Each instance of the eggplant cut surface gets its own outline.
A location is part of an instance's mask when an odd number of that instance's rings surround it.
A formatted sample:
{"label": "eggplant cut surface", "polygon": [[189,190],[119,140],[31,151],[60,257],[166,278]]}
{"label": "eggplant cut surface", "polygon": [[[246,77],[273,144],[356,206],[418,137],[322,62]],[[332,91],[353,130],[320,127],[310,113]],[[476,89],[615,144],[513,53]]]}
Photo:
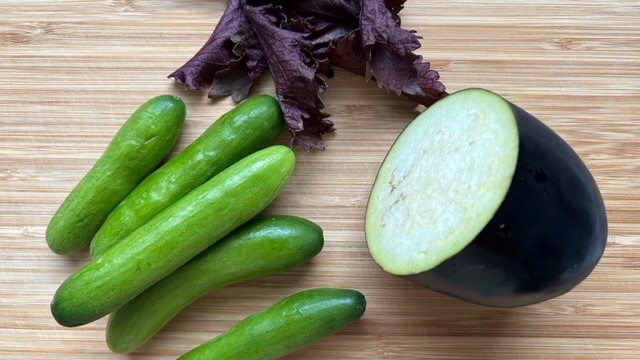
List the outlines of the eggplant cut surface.
{"label": "eggplant cut surface", "polygon": [[564,294],[584,280],[595,267],[603,254],[607,236],[607,218],[601,195],[591,174],[575,152],[552,130],[528,113],[493,93],[482,89],[467,89],[448,96],[421,114],[401,133],[381,165],[367,206],[365,233],[372,258],[387,272],[397,275],[405,275],[423,286],[464,300],[489,306],[510,307],[533,304]]}
{"label": "eggplant cut surface", "polygon": [[411,122],[398,138],[387,155],[379,171],[369,199],[366,216],[366,235],[370,252],[375,261],[386,271],[398,275],[416,274],[431,269],[458,252],[474,239],[496,212],[507,192],[515,170],[518,153],[518,132],[515,119],[507,103],[498,97],[476,90],[451,95],[435,104]]}

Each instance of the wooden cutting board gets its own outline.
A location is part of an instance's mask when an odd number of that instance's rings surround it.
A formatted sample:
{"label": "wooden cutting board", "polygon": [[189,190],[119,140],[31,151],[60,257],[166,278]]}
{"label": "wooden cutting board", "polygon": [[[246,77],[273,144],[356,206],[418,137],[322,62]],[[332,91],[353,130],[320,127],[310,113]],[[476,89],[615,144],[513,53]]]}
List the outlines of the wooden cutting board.
{"label": "wooden cutting board", "polygon": [[[390,94],[356,76],[338,70],[322,97],[338,131],[326,139],[326,152],[298,153],[297,167],[292,179],[267,213],[305,216],[325,229],[325,250],[310,262],[285,273],[239,284],[207,295],[185,310],[141,350],[129,356],[111,354],[103,341],[106,318],[79,328],[64,328],[53,322],[48,305],[57,286],[88,258],[86,254],[63,257],[49,252],[44,239],[45,227],[57,206],[103,151],[115,131],[136,107],[155,94],[180,94],[188,105],[188,118],[176,152],[198,136],[209,124],[234,105],[228,98],[212,103],[203,93],[187,92],[166,77],[195,53],[207,39],[227,3],[221,0],[18,1],[2,0],[0,8],[0,359],[171,359],[227,329],[241,318],[297,291],[314,287],[347,287],[361,290],[368,298],[368,309],[363,319],[322,342],[287,357],[297,359],[640,359],[640,115],[640,4],[639,0],[475,1],[409,1],[402,13],[403,25],[424,37],[418,53],[430,60],[451,92],[469,87],[483,87],[497,92],[544,120],[575,148],[595,176],[606,202],[610,225],[607,251],[597,269],[571,293],[541,304],[510,310],[480,307],[442,296],[382,272],[368,257],[363,234],[364,206],[378,166],[397,134],[419,112],[410,101]],[[254,93],[274,93],[271,81],[266,77]],[[277,140],[287,145],[287,133]]]}

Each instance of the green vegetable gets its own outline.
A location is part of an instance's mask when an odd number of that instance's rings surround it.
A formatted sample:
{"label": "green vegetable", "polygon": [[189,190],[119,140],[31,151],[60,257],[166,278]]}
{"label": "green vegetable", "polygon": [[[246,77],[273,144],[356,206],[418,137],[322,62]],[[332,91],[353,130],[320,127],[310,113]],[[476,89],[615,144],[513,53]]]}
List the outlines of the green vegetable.
{"label": "green vegetable", "polygon": [[251,154],[223,171],[173,204],[137,230],[102,254],[95,257],[64,281],[54,296],[51,306],[52,315],[62,326],[77,326],[94,321],[112,312],[132,299],[239,226],[251,219],[271,203],[283,187],[293,170],[295,159],[293,151],[286,146],[275,145]]}
{"label": "green vegetable", "polygon": [[355,290],[345,289],[312,289],[297,293],[265,309],[242,320],[226,332],[184,354],[179,360],[229,359],[238,360],[261,360],[276,359],[291,353],[336,332],[360,318],[364,313],[366,305],[364,296]]}
{"label": "green vegetable", "polygon": [[264,147],[280,133],[284,126],[284,121],[282,112],[275,98],[263,94],[248,99],[217,120],[197,139],[177,155],[142,181],[114,210],[108,217],[91,242],[91,255],[94,256],[103,252],[144,224],[168,206],[227,167],[246,156]]}
{"label": "green vegetable", "polygon": [[51,250],[59,254],[66,254],[80,251],[86,247],[109,214],[135,187],[138,183],[154,169],[173,147],[179,136],[186,114],[185,105],[179,97],[168,95],[161,95],[148,100],[135,111],[116,134],[100,158],[70,193],[53,216],[46,230],[46,241]]}
{"label": "green vegetable", "polygon": [[318,254],[323,246],[322,228],[310,221],[292,216],[277,216],[266,218],[257,218],[240,227],[219,242],[204,251],[180,268],[111,314],[107,327],[107,343],[113,352],[130,352],[141,346],[178,313],[196,299],[213,290],[248,279],[280,272],[303,262]]}

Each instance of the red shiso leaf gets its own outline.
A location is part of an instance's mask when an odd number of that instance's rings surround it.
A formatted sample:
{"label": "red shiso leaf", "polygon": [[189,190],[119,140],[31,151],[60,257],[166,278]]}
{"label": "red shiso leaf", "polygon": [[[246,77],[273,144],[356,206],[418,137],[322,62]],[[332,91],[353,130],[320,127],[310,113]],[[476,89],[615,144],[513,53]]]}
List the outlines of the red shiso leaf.
{"label": "red shiso leaf", "polygon": [[199,51],[188,61],[181,67],[168,76],[175,79],[178,83],[184,83],[187,89],[200,90],[209,86],[225,72],[232,68],[240,63],[241,58],[233,52],[235,44],[232,38],[238,35],[241,23],[245,20],[240,6],[241,0],[229,0],[228,6],[211,36]]}
{"label": "red shiso leaf", "polygon": [[447,95],[444,85],[440,82],[438,72],[430,68],[430,64],[413,52],[420,47],[419,37],[414,32],[400,28],[400,13],[406,0],[290,0],[286,1],[248,0],[229,0],[228,6],[210,38],[195,56],[169,76],[188,89],[201,89],[210,86],[209,98],[231,95],[236,102],[246,98],[251,88],[268,69],[271,73],[275,84],[276,95],[284,114],[288,129],[292,135],[292,146],[299,146],[305,149],[323,149],[322,136],[334,130],[333,123],[328,120],[320,94],[328,87],[321,75],[330,79],[334,67],[339,67],[374,81],[391,92],[404,95],[416,102],[428,106]]}
{"label": "red shiso leaf", "polygon": [[333,130],[333,123],[325,119],[330,115],[322,111],[324,105],[318,94],[326,89],[326,82],[316,74],[317,63],[311,56],[311,42],[301,33],[285,29],[281,25],[283,19],[279,17],[279,8],[271,5],[257,7],[247,6],[244,12],[256,32],[257,37],[261,43],[274,80],[276,95],[283,111],[286,123],[293,136],[293,145],[302,147],[308,150],[312,149],[323,149],[322,140],[322,135]]}
{"label": "red shiso leaf", "polygon": [[239,102],[247,97],[250,89],[269,68],[260,43],[253,29],[244,16],[242,21],[238,23],[238,32],[230,39],[236,44],[233,49],[233,53],[237,58],[242,59],[237,65],[228,69],[218,72],[213,84],[209,93],[209,98],[215,98],[223,96],[231,95],[234,101]]}
{"label": "red shiso leaf", "polygon": [[406,1],[407,0],[385,0],[384,2],[386,7],[395,15],[398,15],[399,13],[403,8]]}

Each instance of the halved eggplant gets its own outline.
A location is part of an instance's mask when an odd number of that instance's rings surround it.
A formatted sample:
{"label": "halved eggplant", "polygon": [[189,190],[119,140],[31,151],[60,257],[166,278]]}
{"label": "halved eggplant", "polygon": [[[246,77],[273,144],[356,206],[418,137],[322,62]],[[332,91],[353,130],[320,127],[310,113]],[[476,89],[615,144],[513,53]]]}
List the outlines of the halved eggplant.
{"label": "halved eggplant", "polygon": [[484,89],[466,89],[448,96],[430,107],[407,126],[390,149],[377,174],[366,209],[365,231],[369,252],[376,263],[389,273],[404,276],[430,289],[478,304],[501,307],[523,306],[544,301],[568,292],[588,276],[602,257],[607,240],[607,219],[601,194],[591,174],[574,150],[552,130],[534,117],[498,95]]}

